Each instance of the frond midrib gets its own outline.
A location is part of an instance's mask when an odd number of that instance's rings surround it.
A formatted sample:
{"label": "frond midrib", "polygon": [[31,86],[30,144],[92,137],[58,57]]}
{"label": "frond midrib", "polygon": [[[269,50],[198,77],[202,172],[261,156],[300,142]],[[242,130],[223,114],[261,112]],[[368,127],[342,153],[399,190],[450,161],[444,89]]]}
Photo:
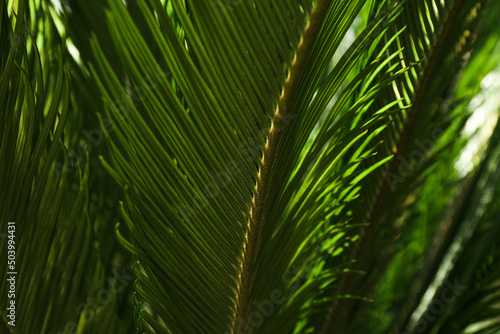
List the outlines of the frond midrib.
{"label": "frond midrib", "polygon": [[283,131],[275,131],[275,129],[283,129],[297,88],[312,50],[330,2],[329,0],[318,0],[312,11],[297,49],[275,113],[270,128],[268,138],[264,147],[262,160],[255,187],[245,238],[245,243],[242,252],[239,279],[235,303],[232,333],[236,333],[238,328],[238,319],[246,319],[250,302],[250,290],[253,279],[255,262],[260,242],[262,226],[265,214],[264,209],[272,171],[276,156],[278,146],[282,137]]}

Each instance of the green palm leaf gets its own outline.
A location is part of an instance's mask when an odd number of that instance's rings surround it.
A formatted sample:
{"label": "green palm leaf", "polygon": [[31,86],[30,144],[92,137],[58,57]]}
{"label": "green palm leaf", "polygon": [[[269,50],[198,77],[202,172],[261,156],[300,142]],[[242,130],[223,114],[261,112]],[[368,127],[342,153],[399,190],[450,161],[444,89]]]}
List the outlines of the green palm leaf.
{"label": "green palm leaf", "polygon": [[[395,96],[404,98],[411,107],[396,116],[394,121],[383,135],[384,145],[379,149],[382,155],[395,155],[386,170],[380,170],[372,174],[363,186],[362,200],[354,203],[353,212],[359,212],[358,221],[370,223],[362,229],[360,242],[352,249],[351,258],[357,260],[354,269],[366,270],[366,275],[351,275],[346,277],[337,290],[338,294],[359,294],[367,297],[373,295],[375,288],[385,279],[388,283],[387,271],[396,270],[392,279],[397,282],[400,299],[404,294],[409,301],[402,309],[394,306],[394,300],[384,300],[392,294],[380,289],[377,297],[380,301],[379,306],[394,307],[386,313],[399,319],[408,309],[414,310],[415,304],[426,290],[423,286],[430,283],[429,279],[439,267],[433,267],[429,261],[419,277],[414,280],[414,291],[408,295],[409,282],[408,275],[416,275],[420,266],[407,265],[410,258],[421,260],[432,246],[432,239],[438,225],[427,215],[422,221],[411,216],[411,198],[420,198],[425,194],[432,196],[437,183],[448,183],[450,187],[456,188],[450,175],[443,175],[439,178],[430,178],[430,173],[453,164],[465,141],[456,142],[470,113],[466,107],[478,91],[479,81],[492,70],[487,59],[494,44],[485,44],[481,31],[492,31],[494,24],[485,16],[496,8],[492,3],[473,1],[414,1],[403,4],[403,11],[391,28],[393,32],[405,25],[410,33],[402,35],[395,45],[404,47],[404,62],[422,62],[421,70],[413,69],[405,73],[404,78],[395,82]],[[331,314],[337,314],[330,327],[342,331],[352,326],[342,320],[356,318],[373,307],[362,301],[352,300],[342,300],[332,306]],[[383,331],[377,320],[381,314],[377,310],[369,327],[360,326],[354,332]],[[369,250],[388,247],[388,256],[382,258]],[[404,245],[417,236],[414,244],[418,244],[420,255]],[[424,180],[429,181],[428,193],[418,191]],[[392,99],[389,94],[378,102],[383,105]],[[409,221],[406,225],[399,228],[393,228],[400,221]],[[390,262],[397,251],[399,259],[390,266]],[[440,208],[444,211],[449,203],[440,201]],[[448,191],[442,198],[448,200],[452,192]],[[439,204],[434,202],[430,205],[435,211]],[[401,267],[408,267],[407,272],[401,274]],[[463,71],[470,62],[470,72]],[[428,252],[432,258],[434,249]],[[451,148],[452,153],[444,153]],[[361,209],[371,207],[369,211]],[[441,165],[432,167],[437,162]]]}
{"label": "green palm leaf", "polygon": [[[105,287],[105,274],[95,242],[94,228],[89,209],[89,194],[88,190],[89,168],[87,163],[71,177],[65,172],[68,168],[67,163],[61,164],[57,161],[65,161],[66,154],[62,145],[64,125],[68,116],[69,88],[68,75],[64,68],[60,50],[58,54],[49,54],[53,50],[46,46],[43,53],[39,53],[28,29],[34,18],[29,15],[24,1],[20,1],[15,16],[9,18],[5,1],[0,4],[2,19],[2,67],[0,87],[1,120],[0,155],[1,166],[0,179],[0,211],[2,235],[1,264],[7,271],[0,286],[2,297],[2,312],[1,333],[29,333],[54,331],[90,330],[98,318],[107,313],[103,310],[97,317],[94,310],[87,312],[85,300],[89,295],[94,296]],[[115,332],[119,327],[116,318],[116,302],[106,306],[108,319],[107,330]],[[48,58],[53,55],[59,60],[57,68],[52,68]],[[11,19],[16,26],[12,32]]]}
{"label": "green palm leaf", "polygon": [[[360,180],[388,159],[383,159],[361,173],[357,166],[374,151],[360,149],[344,167],[340,162],[348,148],[364,137],[367,143],[374,137],[367,134],[368,125],[383,127],[396,102],[378,111],[370,108],[371,101],[399,74],[396,67],[387,67],[385,53],[369,69],[385,79],[375,84],[367,82],[357,104],[348,102],[355,89],[366,80],[361,73],[351,80],[335,107],[324,110],[360,57],[387,27],[398,7],[393,4],[368,28],[320,84],[328,63],[364,2],[339,2],[256,4],[242,3],[229,13],[210,3],[199,3],[184,7],[178,2],[168,3],[184,31],[179,36],[173,17],[157,2],[137,3],[163,58],[156,59],[124,6],[117,1],[110,1],[108,16],[111,34],[132,90],[120,89],[120,78],[95,42],[94,46],[98,67],[92,69],[105,98],[108,118],[117,125],[111,145],[112,159],[108,168],[127,193],[123,213],[132,237],[131,243],[118,235],[122,242],[137,258],[135,269],[139,301],[138,324],[140,330],[210,332],[249,331],[252,326],[263,332],[292,331],[300,317],[301,306],[313,297],[317,288],[331,284],[339,275],[339,267],[320,274],[304,272],[307,268],[295,269],[321,253],[331,252],[326,245],[318,247],[318,240],[341,234],[345,220],[330,226],[328,218],[341,213],[345,203],[356,195]],[[273,319],[251,319],[261,302],[278,295],[279,301],[268,307]],[[310,136],[323,113],[325,118],[315,137]],[[366,115],[364,122],[353,123],[353,118]],[[289,281],[281,278],[290,274]]]}
{"label": "green palm leaf", "polygon": [[[480,101],[485,95],[490,109],[498,109],[487,89],[500,64],[499,1],[482,0],[370,0],[226,1],[113,0],[17,1],[0,2],[0,208],[2,243],[0,266],[7,268],[11,249],[16,246],[16,327],[11,322],[7,299],[2,298],[0,333],[491,333],[499,332],[498,201],[499,128],[497,110],[486,119]],[[0,284],[1,296],[10,294],[11,282],[4,279]],[[486,126],[471,134],[480,117]],[[15,238],[8,228],[16,221]],[[134,276],[127,274],[130,257]],[[473,161],[463,162],[472,150]]]}

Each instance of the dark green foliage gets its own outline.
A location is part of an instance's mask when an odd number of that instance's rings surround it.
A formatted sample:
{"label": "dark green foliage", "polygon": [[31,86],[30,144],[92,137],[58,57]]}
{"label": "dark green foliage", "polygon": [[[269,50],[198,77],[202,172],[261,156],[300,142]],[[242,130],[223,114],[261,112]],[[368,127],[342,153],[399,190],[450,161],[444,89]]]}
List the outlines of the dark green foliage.
{"label": "dark green foliage", "polygon": [[[384,333],[496,333],[500,331],[500,200],[500,131],[497,101],[481,135],[469,135],[467,128],[483,111],[474,109],[480,96],[487,96],[484,83],[497,73],[500,60],[500,2],[492,0],[299,0],[269,1],[69,0],[50,4],[37,0],[19,0],[0,3],[0,131],[0,233],[6,233],[8,221],[16,221],[16,327],[8,326],[8,280],[0,284],[2,319],[0,333]],[[469,168],[463,173],[463,151],[479,144]],[[7,268],[9,234],[3,234],[0,267]]]}

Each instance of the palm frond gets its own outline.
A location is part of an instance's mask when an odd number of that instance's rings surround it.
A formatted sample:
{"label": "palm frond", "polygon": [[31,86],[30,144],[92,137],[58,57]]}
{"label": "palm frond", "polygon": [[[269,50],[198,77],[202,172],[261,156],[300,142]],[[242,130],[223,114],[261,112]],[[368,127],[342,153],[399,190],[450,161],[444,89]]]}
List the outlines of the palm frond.
{"label": "palm frond", "polygon": [[[379,152],[383,155],[395,154],[386,170],[379,170],[371,175],[363,186],[362,200],[353,203],[352,212],[358,212],[356,221],[369,223],[366,228],[361,228],[361,239],[352,249],[351,258],[357,262],[352,268],[366,271],[364,275],[348,275],[337,290],[340,295],[358,294],[368,298],[373,296],[375,288],[385,279],[392,268],[399,271],[391,282],[397,282],[399,291],[410,301],[417,300],[412,293],[408,294],[409,278],[419,270],[419,262],[407,266],[400,262],[392,262],[395,254],[406,262],[412,252],[404,242],[419,248],[418,261],[423,258],[432,244],[432,236],[438,231],[437,226],[427,213],[422,220],[410,215],[412,205],[424,202],[419,187],[428,184],[430,193],[442,182],[456,189],[452,182],[453,176],[442,174],[442,178],[429,177],[433,170],[446,169],[455,161],[466,141],[456,141],[470,113],[467,106],[480,89],[480,82],[492,69],[497,60],[484,62],[494,46],[494,34],[486,34],[482,26],[486,15],[495,5],[486,2],[470,1],[412,1],[403,3],[403,11],[392,28],[394,33],[400,26],[407,26],[408,34],[401,35],[396,45],[404,48],[402,62],[422,62],[422,66],[406,72],[404,78],[395,82],[394,95],[403,98],[411,107],[396,115],[393,122],[381,136],[384,142]],[[331,313],[336,315],[330,326],[338,331],[365,332],[377,329],[384,332],[376,322],[381,313],[374,310],[374,320],[367,327],[354,329],[346,319],[353,319],[373,308],[365,302],[357,300],[341,300],[332,307]],[[392,304],[390,314],[397,314],[402,311],[390,300],[385,300],[383,290],[378,290],[379,306]],[[445,210],[449,202],[441,201],[439,205],[435,200],[430,205],[435,211]],[[370,250],[386,248],[384,256]],[[416,296],[424,292],[416,285],[413,290]],[[425,269],[432,273],[438,268],[425,265]],[[482,36],[491,37],[490,43],[486,46]],[[453,191],[449,191],[442,198],[447,201]],[[385,104],[388,95],[379,101],[381,105]],[[418,242],[410,241],[412,237],[419,237]],[[490,32],[493,25],[486,24]],[[385,296],[395,296],[386,291]],[[471,71],[466,70],[470,62]],[[395,319],[388,318],[388,324]],[[404,249],[410,252],[405,256]]]}
{"label": "palm frond", "polygon": [[[58,54],[50,54],[54,50],[46,45],[43,53],[39,52],[32,36],[30,27],[35,18],[29,14],[26,1],[19,1],[14,15],[8,17],[6,2],[0,4],[1,17],[2,63],[0,101],[1,106],[0,179],[0,210],[2,236],[1,265],[8,270],[1,283],[2,307],[2,333],[9,333],[13,329],[17,333],[46,333],[50,331],[88,330],[101,316],[106,315],[107,327],[110,331],[117,331],[116,302],[98,311],[87,312],[85,300],[105,289],[105,274],[100,259],[89,208],[88,180],[90,167],[86,163],[73,176],[68,178],[65,148],[62,144],[64,127],[68,114],[70,88],[67,73],[64,68],[60,50]],[[50,57],[56,57],[58,66],[54,69]]]}
{"label": "palm frond", "polygon": [[[260,332],[291,331],[307,314],[300,316],[303,303],[314,303],[315,289],[333,283],[341,268],[309,277],[302,264],[313,260],[318,253],[318,240],[341,235],[345,222],[327,226],[329,216],[337,215],[359,190],[356,185],[370,172],[386,162],[387,158],[362,171],[358,167],[373,151],[360,149],[345,166],[339,163],[349,147],[363,138],[368,143],[374,136],[367,133],[368,127],[385,126],[389,114],[397,108],[397,102],[368,111],[371,102],[400,72],[383,61],[397,56],[382,53],[368,69],[384,79],[375,84],[365,80],[366,72],[358,74],[348,85],[333,108],[328,108],[325,119],[312,142],[308,141],[329,102],[364,53],[372,46],[398,12],[397,4],[387,4],[385,17],[379,16],[358,39],[320,85],[329,62],[365,1],[331,3],[327,1],[293,3],[243,2],[229,11],[220,10],[215,3],[192,3],[187,7],[178,2],[167,2],[167,10],[157,1],[137,4],[163,58],[156,59],[125,6],[120,1],[109,1],[108,21],[112,38],[131,87],[128,91],[95,40],[93,44],[98,67],[90,66],[106,102],[106,118],[116,125],[110,148],[113,160],[105,165],[127,192],[122,214],[132,236],[130,243],[118,234],[122,242],[136,257],[137,292],[140,300],[137,324],[140,331],[177,332],[181,331],[208,332],[248,331],[257,326]],[[278,293],[288,295],[272,305],[273,319],[264,317],[256,324],[252,317],[260,302]],[[364,92],[356,103],[348,103],[353,92],[365,82]],[[350,121],[364,113],[367,119],[351,127]],[[325,244],[319,250],[325,255],[332,250]],[[183,28],[180,34],[175,21]]]}
{"label": "palm frond", "polygon": [[[483,122],[487,126],[471,133],[484,113],[479,100],[486,99],[490,109],[498,108],[486,91],[500,64],[500,2],[485,0],[219,0],[213,1],[121,0],[11,0],[0,2],[0,207],[2,242],[0,265],[16,277],[16,326],[11,326],[10,299],[2,299],[0,333],[350,333],[494,333],[499,331],[499,230],[498,171],[500,132],[497,110]],[[0,282],[0,294],[12,297],[11,279]],[[15,246],[16,266],[9,260]],[[130,257],[134,276],[128,273]],[[474,159],[463,163],[470,152]]]}

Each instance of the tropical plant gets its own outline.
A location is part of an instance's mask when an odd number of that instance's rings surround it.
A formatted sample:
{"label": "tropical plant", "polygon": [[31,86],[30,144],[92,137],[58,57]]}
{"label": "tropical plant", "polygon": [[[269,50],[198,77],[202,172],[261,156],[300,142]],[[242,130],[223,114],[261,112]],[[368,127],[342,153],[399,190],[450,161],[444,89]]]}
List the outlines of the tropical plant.
{"label": "tropical plant", "polygon": [[2,241],[0,265],[6,274],[1,283],[0,333],[500,333],[500,172],[500,126],[497,122],[500,102],[492,87],[500,71],[500,2],[492,0],[212,0],[88,0],[44,1],[12,0],[0,2],[0,131],[0,208]]}

